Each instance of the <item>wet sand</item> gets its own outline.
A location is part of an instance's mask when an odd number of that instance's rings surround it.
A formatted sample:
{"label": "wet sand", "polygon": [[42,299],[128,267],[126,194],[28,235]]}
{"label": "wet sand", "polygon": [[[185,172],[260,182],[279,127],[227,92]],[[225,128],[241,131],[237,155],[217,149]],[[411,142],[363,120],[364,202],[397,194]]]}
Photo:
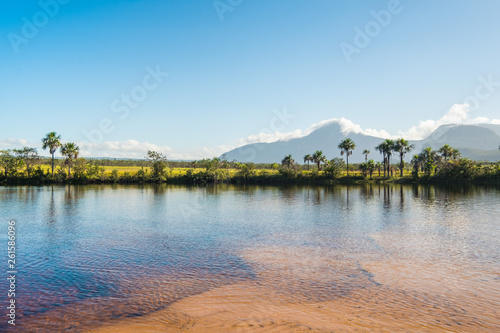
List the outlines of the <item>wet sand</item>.
{"label": "wet sand", "polygon": [[[363,253],[357,253],[357,260],[350,259],[338,251],[315,247],[271,247],[249,249],[241,254],[258,272],[256,279],[222,286],[177,301],[162,309],[144,316],[110,321],[101,327],[88,332],[115,332],[358,332],[491,332],[500,330],[498,282],[498,275],[478,271],[479,267],[457,267],[451,262],[436,262],[432,265],[423,258],[406,258],[403,250],[396,258],[392,252],[390,260],[382,258],[363,261]],[[390,242],[386,239],[376,239],[388,251],[398,251],[398,242]]]}
{"label": "wet sand", "polygon": [[498,316],[490,309],[490,314],[484,313],[482,308],[465,309],[451,305],[444,299],[401,291],[389,291],[384,288],[375,288],[366,294],[360,293],[353,297],[343,297],[333,301],[317,302],[286,302],[276,292],[243,284],[239,284],[216,289],[175,303],[165,309],[143,317],[122,320],[90,332],[176,332],[180,331],[205,332],[347,332],[359,331],[408,332],[468,332],[475,331],[492,332],[498,329]]}

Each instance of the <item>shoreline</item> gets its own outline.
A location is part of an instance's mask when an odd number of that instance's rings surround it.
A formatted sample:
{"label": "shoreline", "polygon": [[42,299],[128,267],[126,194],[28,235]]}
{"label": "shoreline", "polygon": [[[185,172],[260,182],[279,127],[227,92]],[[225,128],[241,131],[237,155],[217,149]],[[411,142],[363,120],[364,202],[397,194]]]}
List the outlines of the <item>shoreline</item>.
{"label": "shoreline", "polygon": [[162,180],[155,181],[151,180],[146,181],[130,179],[111,180],[77,179],[72,178],[61,181],[49,179],[43,179],[45,180],[20,178],[10,179],[0,178],[0,186],[21,186],[30,185],[34,186],[57,185],[112,185],[116,184],[121,185],[158,185],[162,184],[173,185],[217,185],[221,184],[230,185],[247,185],[270,186],[293,185],[328,186],[339,185],[360,185],[369,184],[378,185],[391,184],[414,185],[467,185],[496,186],[500,185],[500,177],[484,177],[477,179],[448,179],[440,177],[423,177],[416,179],[410,176],[386,178],[382,177],[367,178],[363,176],[346,176],[333,178],[324,176],[288,178],[280,175],[262,176],[255,176],[246,180],[239,177],[229,177],[225,179],[217,181],[202,179],[187,179],[184,175],[179,177],[173,177]]}

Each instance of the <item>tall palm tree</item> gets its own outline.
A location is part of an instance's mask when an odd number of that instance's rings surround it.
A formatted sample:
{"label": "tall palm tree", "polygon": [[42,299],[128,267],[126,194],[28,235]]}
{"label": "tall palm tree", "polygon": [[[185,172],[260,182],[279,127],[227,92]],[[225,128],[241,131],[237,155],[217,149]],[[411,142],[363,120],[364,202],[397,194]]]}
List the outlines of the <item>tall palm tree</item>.
{"label": "tall palm tree", "polygon": [[73,143],[67,143],[62,145],[60,150],[62,155],[67,157],[65,163],[68,165],[69,177],[71,177],[71,167],[73,163],[73,160],[78,158],[79,151],[79,147]]}
{"label": "tall palm tree", "polygon": [[410,144],[406,139],[401,138],[397,140],[396,140],[393,147],[394,151],[398,152],[400,155],[400,176],[403,177],[404,163],[404,156],[405,154],[410,152],[414,147],[414,145]]}
{"label": "tall palm tree", "polygon": [[441,155],[443,157],[446,165],[448,158],[453,156],[453,151],[454,149],[447,144],[443,145],[438,151]]}
{"label": "tall palm tree", "polygon": [[349,175],[349,171],[348,166],[349,166],[348,159],[349,155],[352,155],[352,149],[353,151],[356,147],[355,143],[349,138],[345,138],[347,139],[342,140],[340,144],[338,146],[339,149],[341,149],[341,155],[346,155],[346,163],[347,175]]}
{"label": "tall palm tree", "polygon": [[317,151],[313,153],[312,158],[313,158],[313,162],[317,164],[318,170],[319,172],[321,169],[321,168],[320,164],[326,160],[326,157],[324,156],[322,151],[318,150]]}
{"label": "tall palm tree", "polygon": [[362,154],[365,155],[365,163],[368,163],[368,158],[367,160],[369,153],[370,155],[370,150],[365,149]]}
{"label": "tall palm tree", "polygon": [[295,163],[294,159],[293,159],[291,154],[288,155],[287,154],[283,160],[282,159],[282,164],[283,166],[286,165],[288,169],[289,168]]}
{"label": "tall palm tree", "polygon": [[304,163],[307,163],[308,165],[308,171],[309,169],[309,164],[312,160],[313,162],[313,159],[311,155],[310,154],[306,154],[304,157]]}
{"label": "tall palm tree", "polygon": [[375,147],[383,156],[383,163],[384,177],[386,177],[386,169],[388,172],[388,168],[389,169],[387,165],[388,160],[387,156],[388,152],[392,149],[390,143],[389,143],[387,139]]}
{"label": "tall palm tree", "polygon": [[[395,145],[394,141],[390,139],[387,139],[383,142],[385,142],[386,151],[387,161],[387,173],[389,177],[390,163],[391,157],[394,150]],[[392,170],[391,172],[391,177],[392,175]]]}
{"label": "tall palm tree", "polygon": [[49,151],[52,156],[52,161],[51,165],[52,169],[52,177],[54,174],[54,154],[61,145],[60,136],[55,132],[49,132],[42,140],[42,147],[44,150],[48,148],[49,148]]}

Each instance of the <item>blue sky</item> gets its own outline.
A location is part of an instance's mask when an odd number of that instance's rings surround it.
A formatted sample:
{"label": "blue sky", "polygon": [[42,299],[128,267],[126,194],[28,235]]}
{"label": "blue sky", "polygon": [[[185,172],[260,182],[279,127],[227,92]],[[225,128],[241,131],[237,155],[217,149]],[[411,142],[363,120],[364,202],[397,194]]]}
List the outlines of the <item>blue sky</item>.
{"label": "blue sky", "polygon": [[[401,1],[251,0],[187,0],[171,1],[43,0],[39,1],[4,1],[0,13],[0,149],[39,144],[45,133],[55,130],[65,140],[79,143],[85,156],[143,157],[148,149],[162,150],[172,159],[211,157],[244,143],[304,135],[311,126],[327,119],[345,118],[353,129],[386,135],[421,136],[443,122],[497,122],[500,115],[500,46],[498,42],[500,2],[494,0],[474,1]],[[357,49],[346,58],[345,45]],[[277,114],[287,114],[284,122]],[[367,36],[360,39],[358,31]]]}

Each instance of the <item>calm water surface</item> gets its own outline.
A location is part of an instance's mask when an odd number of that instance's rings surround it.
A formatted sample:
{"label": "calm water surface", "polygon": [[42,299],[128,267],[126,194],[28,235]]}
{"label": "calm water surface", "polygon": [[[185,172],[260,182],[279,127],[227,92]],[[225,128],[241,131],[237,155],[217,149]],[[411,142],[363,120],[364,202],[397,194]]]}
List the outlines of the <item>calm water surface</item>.
{"label": "calm water surface", "polygon": [[[290,187],[248,187],[226,186],[201,188],[164,186],[0,187],[0,214],[4,231],[2,237],[6,248],[7,221],[17,221],[18,255],[17,331],[53,332],[111,328],[117,323],[135,322],[163,313],[172,331],[202,329],[205,321],[216,331],[260,328],[278,331],[370,331],[500,331],[500,189],[477,187],[446,188],[414,186]],[[10,331],[4,315],[0,325],[0,331]],[[0,290],[5,305],[7,283],[1,283]],[[205,309],[192,313],[194,304]]]}

